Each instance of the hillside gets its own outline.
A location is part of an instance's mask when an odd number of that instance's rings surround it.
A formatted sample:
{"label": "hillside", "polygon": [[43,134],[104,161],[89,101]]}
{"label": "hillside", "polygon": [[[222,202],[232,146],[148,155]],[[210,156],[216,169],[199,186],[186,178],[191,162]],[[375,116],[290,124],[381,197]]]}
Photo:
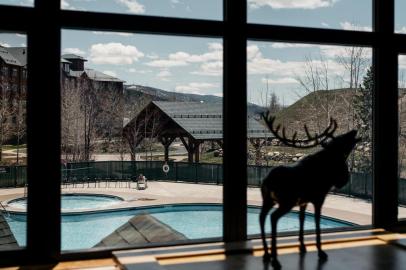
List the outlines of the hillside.
{"label": "hillside", "polygon": [[329,123],[329,118],[332,117],[336,120],[338,124],[337,133],[341,133],[353,128],[354,124],[354,111],[353,104],[354,90],[346,89],[338,89],[334,90],[322,90],[315,92],[313,92],[303,97],[293,104],[276,113],[276,124],[282,124],[286,129],[288,134],[292,134],[293,132],[297,131],[299,135],[304,133],[303,125],[306,124],[311,132],[320,132],[324,130]]}
{"label": "hillside", "polygon": [[[147,101],[166,101],[197,102],[214,103],[218,103],[222,102],[223,98],[218,96],[210,95],[203,95],[183,93],[173,92],[151,87],[138,85],[124,85],[125,97],[126,106],[130,106],[132,104],[136,104],[141,99]],[[247,109],[249,115],[257,114],[265,110],[264,108],[255,104],[249,103]]]}

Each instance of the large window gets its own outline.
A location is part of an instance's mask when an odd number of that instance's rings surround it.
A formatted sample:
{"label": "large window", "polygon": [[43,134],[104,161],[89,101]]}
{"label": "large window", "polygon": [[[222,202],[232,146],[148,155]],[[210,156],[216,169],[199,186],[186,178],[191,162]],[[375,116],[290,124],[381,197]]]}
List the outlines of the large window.
{"label": "large window", "polygon": [[[149,2],[157,7],[165,6],[157,1],[108,1],[118,5],[122,10],[96,8],[98,1],[57,1],[35,0],[33,8],[9,6],[10,1],[2,2],[2,29],[9,32],[27,33],[27,131],[27,182],[28,202],[26,220],[26,250],[1,252],[2,262],[18,263],[21,259],[52,260],[76,255],[66,253],[63,244],[64,229],[61,225],[61,193],[70,190],[100,189],[106,185],[128,192],[137,185],[147,184],[139,176],[143,173],[148,179],[148,189],[134,189],[135,202],[152,205],[151,196],[142,196],[153,191],[159,196],[178,193],[196,201],[222,203],[222,238],[225,242],[245,240],[250,232],[247,226],[247,185],[247,162],[253,166],[259,161],[254,142],[247,144],[247,131],[252,124],[246,113],[261,104],[261,92],[266,105],[269,92],[274,90],[280,106],[285,107],[305,97],[305,93],[299,91],[306,83],[306,68],[300,69],[291,77],[300,58],[306,60],[304,49],[319,52],[308,58],[308,67],[328,67],[328,94],[335,96],[333,89],[349,88],[348,71],[334,61],[341,56],[344,64],[349,60],[338,51],[365,48],[368,62],[352,85],[353,90],[366,89],[364,81],[368,76],[373,78],[371,143],[366,142],[354,154],[354,166],[358,157],[365,158],[373,176],[372,182],[368,174],[365,178],[372,183],[372,215],[368,215],[371,204],[359,211],[365,211],[375,227],[386,227],[397,223],[399,166],[398,151],[398,55],[404,53],[405,36],[394,34],[394,0],[362,1],[297,1],[316,4],[313,9],[286,5],[296,1],[252,1],[243,0],[223,1],[223,9],[212,2],[206,2],[214,12],[208,12],[199,1],[190,1],[191,10],[203,10],[203,16],[181,14],[180,9],[174,14],[167,11],[153,12]],[[98,121],[90,125],[88,112],[106,114],[107,118],[114,119],[114,115],[105,113],[108,106],[119,110],[119,105],[105,104],[89,107],[86,100],[90,94],[100,99],[107,92],[86,90],[86,95],[76,100],[79,105],[70,115],[79,119],[86,134],[74,134],[102,136],[92,141],[84,138],[83,149],[79,153],[85,155],[87,161],[75,167],[69,159],[76,154],[74,144],[67,141],[62,127],[66,126],[63,103],[64,97],[62,65],[70,65],[69,71],[77,80],[73,89],[79,89],[82,82],[95,90],[91,82],[101,78],[100,88],[108,85],[106,79],[116,78],[115,84],[126,82],[157,88],[169,87],[171,92],[194,92],[218,96],[222,94],[221,112],[197,113],[167,113],[175,128],[192,119],[212,120],[211,135],[196,121],[189,122],[188,140],[163,138],[159,144],[147,144],[154,140],[146,140],[145,148],[133,153],[133,158],[151,159],[150,147],[171,156],[175,150],[171,146],[183,144],[187,150],[187,166],[181,166],[180,181],[196,180],[197,190],[184,192],[175,183],[155,181],[158,177],[152,173],[152,167],[138,167],[137,160],[116,164],[110,163],[96,169],[90,151],[96,143],[101,154],[109,155],[113,147],[120,146],[119,138],[107,136],[119,126],[106,121]],[[215,166],[189,167],[201,149],[197,137],[209,141],[205,158],[211,158]],[[138,66],[112,65],[124,51],[125,63],[150,60],[142,67],[155,69],[151,74]],[[172,163],[161,161],[157,166],[160,176],[174,177]],[[111,255],[112,245],[106,244],[104,248],[92,251],[94,256]],[[282,88],[300,77],[303,83],[301,88]],[[144,121],[144,135],[152,135],[153,124]],[[253,14],[263,9],[267,12],[261,15],[268,20],[253,20]],[[144,5],[145,13],[130,13],[125,10]],[[357,121],[348,121],[347,117],[339,126],[357,127]],[[342,114],[356,115],[357,108],[353,106]],[[280,21],[286,17],[284,11],[295,11],[290,20]],[[325,11],[323,20],[316,22],[311,19]],[[166,1],[176,7],[189,1]],[[277,59],[282,50],[290,50],[283,58]],[[158,189],[161,183],[172,187],[168,190]],[[101,132],[90,128],[103,126],[107,129]],[[88,67],[92,70],[85,74],[78,71]],[[222,120],[222,131],[215,128],[219,124],[218,118]],[[163,170],[163,165],[170,166],[166,176]],[[254,190],[255,204],[261,202]],[[269,148],[270,156],[279,151]],[[333,53],[333,58],[325,57],[326,52]],[[218,135],[218,142],[208,140],[216,137],[212,134]],[[16,47],[9,40],[0,41]],[[327,86],[314,88],[327,91]],[[323,110],[320,104],[316,116]],[[208,185],[208,179],[218,179]],[[140,40],[146,43],[137,43],[137,34]],[[254,76],[252,71],[263,72]],[[372,75],[367,69],[372,65]],[[74,5],[90,5],[87,8]],[[356,11],[356,15],[351,15],[349,11]],[[258,133],[259,127],[250,133]],[[221,160],[221,166],[213,161]],[[186,202],[179,197],[177,202]],[[341,70],[342,79],[337,78]],[[363,31],[342,31],[348,29]],[[126,77],[134,72],[134,77]],[[110,196],[106,199],[118,199]]]}
{"label": "large window", "polygon": [[[275,119],[274,129],[279,125],[285,127],[287,139],[297,132],[297,140],[302,140],[307,138],[304,128],[306,124],[311,135],[320,134],[329,126],[331,117],[337,122],[337,129],[333,135],[334,137],[354,129],[358,130],[358,135],[362,140],[348,158],[347,162],[350,173],[349,183],[339,189],[335,189],[328,194],[324,206],[322,228],[336,228],[357,225],[369,225],[372,221],[372,110],[373,78],[371,68],[372,49],[363,47],[347,47],[293,43],[285,43],[253,42],[249,41],[247,49],[248,86],[247,90],[249,123],[247,128],[248,150],[247,158],[248,188],[248,234],[259,234],[258,217],[259,211],[258,206],[262,206],[262,196],[259,188],[263,180],[272,168],[281,165],[292,165],[322,149],[321,144],[311,148],[286,146],[264,124],[259,112],[268,111]],[[279,231],[294,231],[299,229],[297,209],[294,209],[291,213],[282,219]],[[310,204],[307,209],[309,222],[304,229],[314,229],[312,214],[314,210]],[[296,180],[299,182],[312,184],[319,168],[314,168],[314,176]],[[331,176],[327,174],[324,177],[327,182]],[[266,230],[270,231],[270,224],[266,224]],[[260,127],[263,132],[255,132]],[[270,178],[270,182],[279,180]],[[278,135],[283,136],[281,130]]]}
{"label": "large window", "polygon": [[[129,246],[176,241],[194,241],[198,239],[222,237],[222,73],[223,46],[220,39],[181,37],[108,32],[96,32],[64,30],[62,34],[62,62],[70,66],[61,76],[61,119],[62,199],[61,203],[62,219],[62,250],[85,249],[96,247],[112,247]],[[202,220],[206,225],[200,227]]]}
{"label": "large window", "polygon": [[0,250],[18,249],[27,246],[26,214],[27,208],[27,149],[26,102],[27,98],[26,87],[26,79],[23,75],[27,70],[27,60],[26,35],[21,33],[0,33],[0,120],[0,201],[0,222],[1,226],[0,235]]}

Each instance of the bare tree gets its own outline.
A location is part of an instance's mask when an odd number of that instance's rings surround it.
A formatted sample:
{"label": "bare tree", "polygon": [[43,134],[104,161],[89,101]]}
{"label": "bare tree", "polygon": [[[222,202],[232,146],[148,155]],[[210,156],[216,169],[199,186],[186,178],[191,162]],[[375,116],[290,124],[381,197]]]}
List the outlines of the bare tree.
{"label": "bare tree", "polygon": [[3,159],[3,146],[6,140],[10,139],[13,134],[13,118],[16,110],[14,105],[13,98],[12,84],[9,78],[6,76],[9,75],[2,72],[0,76],[0,161],[4,160]]}
{"label": "bare tree", "polygon": [[83,142],[84,130],[83,128],[84,116],[82,112],[82,99],[81,90],[76,81],[65,77],[62,82],[61,93],[61,150],[65,160],[74,161],[79,161],[81,158],[83,150]]}
{"label": "bare tree", "polygon": [[310,56],[305,57],[304,72],[304,76],[297,76],[296,79],[309,97],[306,106],[310,107],[312,112],[310,121],[313,122],[319,133],[323,127],[329,123],[331,117],[334,113],[338,100],[337,94],[334,92],[326,92],[330,90],[330,81],[331,79],[328,61],[324,59],[320,54],[319,59],[315,60]]}
{"label": "bare tree", "polygon": [[22,93],[21,92],[17,94],[15,102],[15,125],[14,134],[16,138],[17,147],[16,152],[16,164],[18,165],[20,161],[19,159],[20,155],[20,145],[22,140],[26,134],[26,111],[25,100]]}
{"label": "bare tree", "polygon": [[143,118],[139,115],[141,111],[150,100],[150,99],[143,97],[137,97],[139,98],[129,99],[132,101],[126,104],[125,103],[124,118],[131,120],[126,126],[123,135],[128,143],[131,160],[136,160],[137,150],[138,145],[142,141],[143,137]]}
{"label": "bare tree", "polygon": [[406,157],[406,134],[405,130],[406,110],[405,106],[406,104],[406,84],[405,71],[402,69],[399,73],[399,99],[398,103],[399,113],[399,133],[398,137],[399,143],[399,173],[402,178],[406,177],[405,171]]}

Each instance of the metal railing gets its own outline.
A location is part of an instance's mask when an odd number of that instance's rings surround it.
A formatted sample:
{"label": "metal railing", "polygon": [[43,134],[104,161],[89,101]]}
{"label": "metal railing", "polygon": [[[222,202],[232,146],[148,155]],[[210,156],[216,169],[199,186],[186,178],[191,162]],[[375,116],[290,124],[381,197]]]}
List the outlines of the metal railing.
{"label": "metal railing", "polygon": [[[121,183],[127,183],[135,181],[137,176],[141,173],[147,177],[150,181],[158,180],[163,181],[195,183],[215,184],[220,185],[223,183],[223,168],[222,164],[191,163],[183,162],[167,162],[170,169],[168,173],[163,172],[162,168],[165,162],[161,161],[91,161],[87,162],[66,163],[68,164],[61,166],[62,184],[82,184],[83,187],[102,182],[106,182],[106,187],[111,187],[111,182],[116,187],[121,187]],[[332,192],[338,194],[366,199],[372,199],[372,178],[370,174],[366,173],[362,173],[352,172],[348,184],[341,189]],[[5,187],[24,187],[26,184],[26,166],[14,166],[10,168],[9,172],[0,174],[0,188]],[[248,186],[253,187],[259,187],[262,181],[272,167],[268,166],[255,166],[247,165]],[[399,203],[406,206],[406,179],[399,179]],[[48,177],[45,169],[43,178]]]}

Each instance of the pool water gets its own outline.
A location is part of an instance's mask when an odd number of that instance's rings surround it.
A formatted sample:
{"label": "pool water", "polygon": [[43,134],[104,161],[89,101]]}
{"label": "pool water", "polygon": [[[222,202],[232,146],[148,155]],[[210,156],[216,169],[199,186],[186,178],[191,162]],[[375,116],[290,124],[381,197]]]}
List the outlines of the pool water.
{"label": "pool water", "polygon": [[[62,215],[62,249],[67,250],[91,248],[135,215],[148,212],[153,216],[174,229],[182,233],[189,239],[198,239],[222,236],[222,205],[170,205],[172,206],[148,207],[141,207],[137,209],[122,210],[88,214]],[[25,215],[12,214],[7,220],[17,240],[20,245],[25,245],[26,241],[26,220]],[[292,212],[282,217],[278,224],[278,232],[298,230],[299,224],[297,212]],[[260,209],[256,207],[249,207],[248,212],[248,234],[259,234],[260,230],[258,221]],[[352,224],[328,218],[321,218],[321,229],[352,226]],[[314,229],[314,220],[313,215],[307,213],[305,221],[305,229]],[[270,232],[269,218],[268,217],[265,231]]]}
{"label": "pool water", "polygon": [[[88,195],[66,194],[61,195],[61,209],[66,211],[67,210],[94,209],[111,206],[119,203],[123,201],[121,198],[113,196],[101,195],[95,194],[97,195]],[[26,209],[27,205],[27,198],[22,198],[20,199],[12,200],[7,204],[15,208]]]}

